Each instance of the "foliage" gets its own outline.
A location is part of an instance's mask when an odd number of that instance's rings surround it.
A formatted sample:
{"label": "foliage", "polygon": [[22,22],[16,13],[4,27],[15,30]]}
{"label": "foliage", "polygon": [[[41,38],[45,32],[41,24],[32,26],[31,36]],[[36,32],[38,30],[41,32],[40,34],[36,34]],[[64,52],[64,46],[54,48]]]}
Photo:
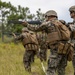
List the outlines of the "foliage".
{"label": "foliage", "polygon": [[[21,44],[20,43],[18,44],[10,43],[6,44],[8,43],[4,44],[6,43],[0,43],[0,75],[45,75],[42,69],[40,60],[36,57],[35,56],[35,61],[32,65],[32,73],[27,73],[29,72],[25,71],[23,63],[23,55],[25,50]],[[66,68],[66,75],[73,75],[73,71],[72,62],[68,62],[68,64]]]}
{"label": "foliage", "polygon": [[[30,9],[27,7],[23,7],[19,5],[16,7],[9,2],[8,3],[4,2],[3,2],[0,0],[0,13],[1,11],[0,16],[1,20],[3,24],[3,28],[4,30],[2,31],[6,31],[4,32],[8,31],[8,27],[9,29],[9,31],[15,32],[13,31],[18,32],[22,31],[18,29],[21,29],[21,25],[8,25],[8,21],[11,20],[20,20],[25,21],[30,20],[34,20],[38,19],[43,20],[43,12],[42,14],[40,7],[37,12],[36,10],[36,14],[32,14],[30,13]],[[17,28],[15,30],[13,28]],[[13,26],[14,27],[12,27],[12,26]]]}
{"label": "foliage", "polygon": [[[0,66],[1,64],[0,69],[0,75],[31,75],[31,73],[29,73],[26,71],[25,71],[23,63],[23,55],[25,50],[24,49],[22,45],[20,44],[16,45],[12,43],[8,44],[0,44]],[[36,57],[35,56],[36,61],[35,59],[35,63],[32,64],[32,71],[33,73],[38,73],[39,75],[43,74],[44,75],[44,74],[41,67],[40,60]],[[38,65],[38,66],[37,67],[37,65]],[[36,75],[37,74],[35,74],[35,75]]]}

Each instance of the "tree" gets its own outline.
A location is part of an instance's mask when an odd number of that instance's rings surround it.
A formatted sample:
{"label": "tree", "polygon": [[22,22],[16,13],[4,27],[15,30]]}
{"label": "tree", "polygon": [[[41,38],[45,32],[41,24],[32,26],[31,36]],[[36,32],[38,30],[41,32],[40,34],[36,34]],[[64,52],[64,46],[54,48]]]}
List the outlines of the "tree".
{"label": "tree", "polygon": [[44,13],[42,13],[40,7],[36,12],[36,19],[39,20],[43,21],[44,19]]}
{"label": "tree", "polygon": [[40,7],[36,12],[36,14],[31,14],[31,13],[28,7],[21,7],[19,4],[18,7],[16,7],[9,2],[8,3],[4,2],[3,2],[0,0],[0,8],[1,16],[1,20],[3,24],[3,27],[6,29],[2,29],[6,32],[21,32],[22,26],[18,24],[17,25],[11,24],[9,26],[8,21],[11,20],[20,20],[24,21],[33,20],[44,20],[43,13],[42,14]]}

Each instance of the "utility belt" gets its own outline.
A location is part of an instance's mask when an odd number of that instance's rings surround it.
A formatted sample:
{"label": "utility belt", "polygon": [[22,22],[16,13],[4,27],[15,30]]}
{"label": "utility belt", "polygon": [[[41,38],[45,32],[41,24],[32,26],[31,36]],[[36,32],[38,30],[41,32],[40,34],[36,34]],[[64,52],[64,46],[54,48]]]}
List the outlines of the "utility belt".
{"label": "utility belt", "polygon": [[29,43],[27,44],[26,44],[23,46],[27,49],[25,50],[32,50],[37,51],[39,48],[38,44],[34,44],[30,43],[32,44]]}

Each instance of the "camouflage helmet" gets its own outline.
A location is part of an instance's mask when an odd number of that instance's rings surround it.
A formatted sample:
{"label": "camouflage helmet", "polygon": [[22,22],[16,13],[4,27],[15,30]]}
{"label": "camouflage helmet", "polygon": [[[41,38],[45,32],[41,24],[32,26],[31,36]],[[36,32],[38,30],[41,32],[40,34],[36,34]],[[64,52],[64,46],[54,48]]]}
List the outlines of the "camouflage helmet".
{"label": "camouflage helmet", "polygon": [[46,16],[56,16],[57,18],[57,14],[54,10],[50,10],[46,12],[45,15]]}
{"label": "camouflage helmet", "polygon": [[75,6],[71,6],[69,9],[70,12],[73,11],[75,12]]}
{"label": "camouflage helmet", "polygon": [[22,27],[22,31],[25,32],[29,32],[28,28],[24,27],[23,29]]}

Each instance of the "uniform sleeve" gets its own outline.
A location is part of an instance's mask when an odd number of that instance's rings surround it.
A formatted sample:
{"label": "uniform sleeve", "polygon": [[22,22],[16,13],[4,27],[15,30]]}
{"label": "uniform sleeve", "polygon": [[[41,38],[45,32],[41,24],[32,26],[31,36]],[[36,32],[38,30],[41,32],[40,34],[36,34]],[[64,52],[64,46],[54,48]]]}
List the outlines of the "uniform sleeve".
{"label": "uniform sleeve", "polygon": [[22,34],[18,36],[15,38],[15,41],[22,40],[23,39],[23,35]]}
{"label": "uniform sleeve", "polygon": [[36,31],[36,32],[44,30],[48,27],[46,26],[51,22],[45,22],[40,25],[35,25],[27,24],[27,28],[32,31]]}

